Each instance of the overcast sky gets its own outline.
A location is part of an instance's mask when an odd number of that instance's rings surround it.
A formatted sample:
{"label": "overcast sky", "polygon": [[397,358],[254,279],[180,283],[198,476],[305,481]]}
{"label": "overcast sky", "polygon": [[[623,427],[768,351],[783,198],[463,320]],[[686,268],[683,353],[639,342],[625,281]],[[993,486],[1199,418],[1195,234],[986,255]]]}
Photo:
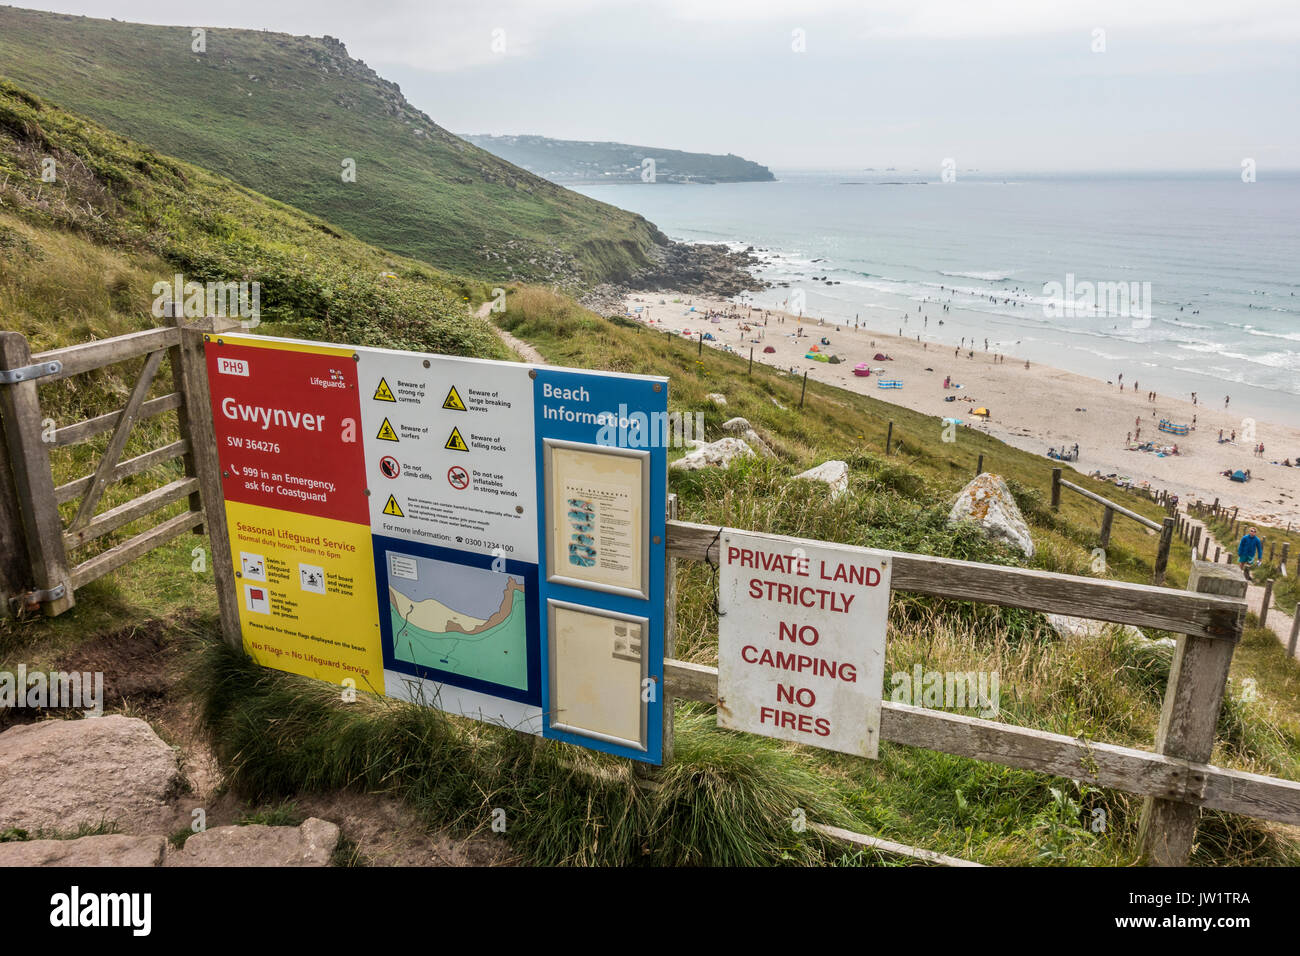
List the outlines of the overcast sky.
{"label": "overcast sky", "polygon": [[803,0],[794,4],[762,0],[337,0],[85,0],[49,0],[15,5],[151,23],[255,28],[336,37],[441,125],[457,133],[529,133],[740,155],[776,168],[933,168],[950,156],[962,170],[1237,169],[1244,157],[1255,158],[1260,170],[1300,167],[1300,3],[1295,0],[994,0]]}

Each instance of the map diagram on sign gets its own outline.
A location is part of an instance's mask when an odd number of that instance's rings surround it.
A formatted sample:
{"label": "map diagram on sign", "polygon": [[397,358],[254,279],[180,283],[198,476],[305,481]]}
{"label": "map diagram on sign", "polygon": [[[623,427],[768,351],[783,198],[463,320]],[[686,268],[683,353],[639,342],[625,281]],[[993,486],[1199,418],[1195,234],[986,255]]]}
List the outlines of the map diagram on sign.
{"label": "map diagram on sign", "polygon": [[523,690],[527,690],[527,623],[525,586],[523,576],[467,566],[387,551],[389,602],[395,658],[414,665]]}

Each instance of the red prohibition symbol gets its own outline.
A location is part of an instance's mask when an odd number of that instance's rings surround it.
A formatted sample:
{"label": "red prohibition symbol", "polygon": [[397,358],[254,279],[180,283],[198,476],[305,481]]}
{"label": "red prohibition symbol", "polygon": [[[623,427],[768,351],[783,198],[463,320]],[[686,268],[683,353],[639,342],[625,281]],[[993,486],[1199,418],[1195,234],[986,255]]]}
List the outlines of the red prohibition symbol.
{"label": "red prohibition symbol", "polygon": [[450,485],[457,490],[464,490],[469,486],[470,480],[469,475],[465,468],[458,466],[452,466],[447,473],[447,477]]}
{"label": "red prohibition symbol", "polygon": [[380,469],[384,476],[390,479],[395,479],[401,474],[401,466],[394,457],[386,456],[380,460]]}

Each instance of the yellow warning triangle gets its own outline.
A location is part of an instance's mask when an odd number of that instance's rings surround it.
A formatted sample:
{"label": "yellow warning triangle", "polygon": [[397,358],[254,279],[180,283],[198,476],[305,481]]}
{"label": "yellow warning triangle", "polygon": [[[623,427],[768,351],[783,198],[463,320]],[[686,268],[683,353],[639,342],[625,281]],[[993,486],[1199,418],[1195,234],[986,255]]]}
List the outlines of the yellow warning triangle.
{"label": "yellow warning triangle", "polygon": [[400,440],[386,416],[377,435],[378,439],[396,442]]}
{"label": "yellow warning triangle", "polygon": [[396,501],[395,497],[391,493],[383,509],[383,513],[391,516],[404,517],[404,513]]}
{"label": "yellow warning triangle", "polygon": [[392,402],[396,402],[396,399],[385,379],[382,376],[373,396],[373,400]]}
{"label": "yellow warning triangle", "polygon": [[466,408],[454,385],[452,385],[442,406],[443,409],[466,411]]}
{"label": "yellow warning triangle", "polygon": [[468,452],[469,450],[460,433],[458,428],[454,427],[444,447],[450,450]]}

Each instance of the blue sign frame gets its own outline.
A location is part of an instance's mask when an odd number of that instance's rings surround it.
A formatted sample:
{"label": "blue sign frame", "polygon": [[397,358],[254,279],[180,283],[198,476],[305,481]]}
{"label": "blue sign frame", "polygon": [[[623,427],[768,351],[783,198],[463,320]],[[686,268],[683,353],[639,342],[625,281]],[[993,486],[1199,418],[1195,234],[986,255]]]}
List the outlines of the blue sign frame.
{"label": "blue sign frame", "polygon": [[556,728],[548,680],[542,680],[541,697],[544,737],[656,765],[663,763],[663,689],[667,484],[667,379],[537,367],[535,371],[534,390],[537,485],[540,499],[545,498],[547,439],[589,446],[598,451],[604,448],[629,448],[648,453],[648,498],[641,503],[648,517],[648,564],[645,597],[548,579],[549,548],[545,501],[539,501],[538,516],[539,552],[538,583],[542,661],[550,661],[548,606],[553,602],[642,619],[650,624],[643,648],[648,689],[643,697],[646,749],[621,745],[599,737]]}

